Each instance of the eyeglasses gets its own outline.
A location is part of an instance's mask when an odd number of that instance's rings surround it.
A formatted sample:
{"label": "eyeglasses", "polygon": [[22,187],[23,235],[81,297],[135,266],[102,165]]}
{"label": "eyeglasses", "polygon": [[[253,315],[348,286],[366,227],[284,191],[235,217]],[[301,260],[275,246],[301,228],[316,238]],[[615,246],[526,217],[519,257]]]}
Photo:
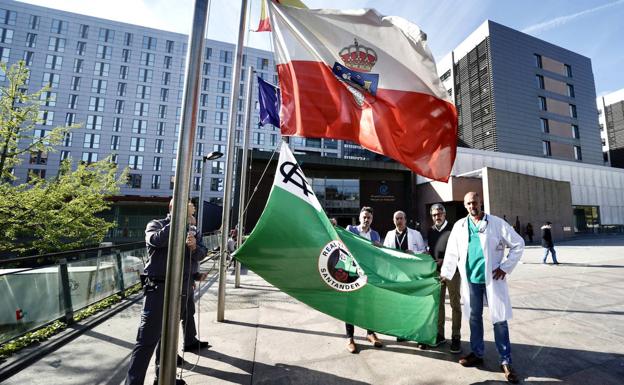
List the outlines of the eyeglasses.
{"label": "eyeglasses", "polygon": [[446,213],[443,213],[439,212],[441,213],[434,213],[430,215],[433,217],[442,216]]}

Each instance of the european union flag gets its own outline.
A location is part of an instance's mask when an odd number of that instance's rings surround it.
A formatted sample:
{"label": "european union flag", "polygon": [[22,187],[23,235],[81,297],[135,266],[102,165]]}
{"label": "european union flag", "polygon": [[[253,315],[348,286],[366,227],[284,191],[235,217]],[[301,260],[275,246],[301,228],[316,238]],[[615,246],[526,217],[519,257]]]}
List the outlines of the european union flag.
{"label": "european union flag", "polygon": [[269,123],[277,127],[280,127],[280,122],[279,113],[281,101],[279,88],[278,88],[258,77],[259,102],[260,112],[260,126]]}

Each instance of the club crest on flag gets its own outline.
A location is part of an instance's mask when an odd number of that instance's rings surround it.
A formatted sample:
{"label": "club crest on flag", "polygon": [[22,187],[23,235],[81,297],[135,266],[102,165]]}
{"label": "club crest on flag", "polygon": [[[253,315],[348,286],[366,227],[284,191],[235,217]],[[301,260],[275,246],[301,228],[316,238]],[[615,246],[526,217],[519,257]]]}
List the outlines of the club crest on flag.
{"label": "club crest on flag", "polygon": [[344,64],[334,63],[332,70],[334,74],[338,79],[346,84],[348,89],[353,95],[358,105],[362,106],[367,94],[371,95],[374,98],[369,98],[369,102],[374,102],[379,82],[379,74],[370,73],[378,59],[377,53],[371,48],[361,45],[354,37],[354,43],[341,49],[339,55]]}
{"label": "club crest on flag", "polygon": [[348,292],[360,289],[366,285],[367,281],[367,277],[355,259],[341,241],[337,240],[333,240],[325,245],[321,250],[318,261],[318,267],[321,277],[326,284],[337,291]]}

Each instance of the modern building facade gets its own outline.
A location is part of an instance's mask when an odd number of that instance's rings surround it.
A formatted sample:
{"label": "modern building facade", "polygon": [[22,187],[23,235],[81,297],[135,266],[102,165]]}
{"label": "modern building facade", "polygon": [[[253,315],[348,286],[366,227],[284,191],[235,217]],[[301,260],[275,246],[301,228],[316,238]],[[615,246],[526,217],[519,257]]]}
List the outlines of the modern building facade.
{"label": "modern building facade", "polygon": [[603,149],[604,161],[613,167],[624,168],[624,89],[597,98],[597,102]]}
{"label": "modern building facade", "polygon": [[477,149],[557,159],[569,160],[592,164],[603,164],[600,135],[595,104],[595,87],[590,59],[581,55],[486,19],[481,26],[438,63],[438,70],[444,85],[455,101],[458,111],[458,137],[460,146]]}
{"label": "modern building facade", "polygon": [[[14,173],[18,180],[25,180],[30,171],[51,178],[57,174],[61,160],[71,157],[74,162],[93,162],[110,156],[120,169],[129,168],[129,180],[120,193],[125,196],[160,197],[171,196],[172,192],[181,109],[188,36],[180,34],[133,25],[5,0],[0,0],[0,59],[9,65],[23,59],[30,69],[29,92],[36,92],[44,86],[50,87],[42,107],[41,122],[34,135],[43,136],[53,127],[60,125],[81,124],[80,128],[68,135],[56,152],[28,155]],[[202,70],[200,104],[195,141],[191,195],[198,196],[201,182],[202,156],[214,150],[226,153],[234,45],[206,39]],[[251,147],[272,151],[280,141],[279,129],[272,126],[258,127],[257,85],[253,93]],[[258,76],[275,84],[277,80],[272,52],[245,47],[243,61],[244,67],[254,66]],[[219,201],[222,197],[224,163],[222,159],[207,163],[207,179],[204,183],[206,200]],[[342,149],[337,141],[320,139],[297,139],[294,147],[303,152],[333,157],[338,157]],[[242,70],[236,129],[237,144],[242,144],[246,70]]]}

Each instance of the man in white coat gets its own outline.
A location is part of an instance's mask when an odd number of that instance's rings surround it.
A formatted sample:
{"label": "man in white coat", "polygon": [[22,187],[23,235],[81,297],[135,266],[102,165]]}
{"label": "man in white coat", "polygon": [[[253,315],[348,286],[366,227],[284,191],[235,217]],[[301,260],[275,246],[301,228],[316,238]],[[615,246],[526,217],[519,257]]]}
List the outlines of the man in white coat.
{"label": "man in white coat", "polygon": [[406,214],[402,211],[398,211],[393,214],[393,219],[396,229],[388,231],[383,242],[383,246],[400,250],[411,254],[418,253],[424,253],[426,249],[422,235],[416,230],[406,227]]}
{"label": "man in white coat", "polygon": [[[507,321],[513,317],[506,278],[512,271],[521,258],[524,248],[524,239],[514,231],[512,227],[501,218],[481,212],[481,200],[477,192],[468,192],[464,198],[464,205],[470,215],[457,221],[450,234],[440,275],[442,280],[450,281],[458,268],[461,278],[461,297],[463,301],[463,316],[469,315],[471,353],[459,359],[459,363],[464,366],[476,366],[483,363],[484,350],[483,327],[483,305],[485,297],[489,306],[490,316],[494,329],[495,343],[500,356],[501,368],[508,382],[517,383],[519,378],[511,366],[511,347]],[[508,256],[503,255],[506,247],[510,249]]]}

